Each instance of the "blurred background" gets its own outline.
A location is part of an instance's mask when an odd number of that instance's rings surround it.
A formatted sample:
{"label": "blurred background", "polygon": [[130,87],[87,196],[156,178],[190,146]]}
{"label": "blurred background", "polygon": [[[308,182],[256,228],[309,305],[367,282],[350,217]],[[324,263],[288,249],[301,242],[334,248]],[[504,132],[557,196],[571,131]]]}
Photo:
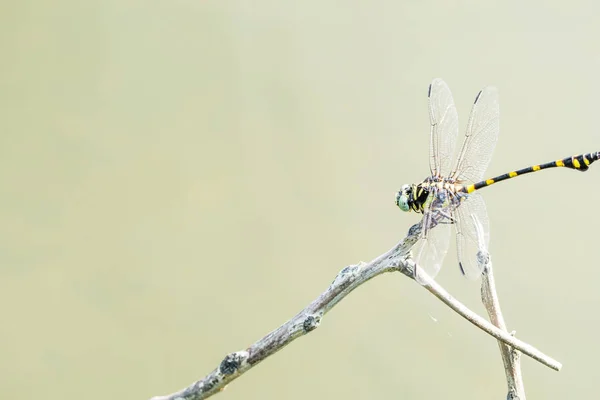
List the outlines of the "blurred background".
{"label": "blurred background", "polygon": [[[0,398],[146,398],[179,390],[213,370],[227,353],[243,349],[297,313],[324,290],[344,266],[376,257],[399,241],[420,217],[398,211],[393,198],[402,184],[420,181],[428,174],[427,84],[441,76],[453,91],[463,129],[475,95],[484,85],[496,85],[500,91],[501,133],[488,176],[600,148],[597,120],[600,58],[597,2],[484,2],[188,1],[91,1],[7,2],[0,7]],[[299,340],[231,384],[218,398],[228,399],[433,398],[457,399],[506,398],[506,384],[497,342],[451,312],[412,281],[399,274],[387,274],[367,283],[332,310],[315,332]],[[593,210],[600,194],[600,164],[583,173],[564,169],[546,171],[484,189],[491,223],[491,247],[499,293],[509,330],[565,364],[558,374],[524,356],[525,387],[530,399],[590,398],[597,392],[599,277],[597,228],[600,218]],[[480,314],[479,284],[459,277],[453,245],[437,281]]]}

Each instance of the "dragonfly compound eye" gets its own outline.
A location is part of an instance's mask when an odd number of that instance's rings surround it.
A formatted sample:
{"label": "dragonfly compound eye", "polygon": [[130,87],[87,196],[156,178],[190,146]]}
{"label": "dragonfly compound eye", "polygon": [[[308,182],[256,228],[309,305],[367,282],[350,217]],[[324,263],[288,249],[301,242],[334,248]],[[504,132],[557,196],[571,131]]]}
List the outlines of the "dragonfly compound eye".
{"label": "dragonfly compound eye", "polygon": [[403,211],[409,211],[410,209],[408,202],[410,189],[409,189],[408,185],[404,185],[401,191],[399,191],[396,195],[396,205]]}

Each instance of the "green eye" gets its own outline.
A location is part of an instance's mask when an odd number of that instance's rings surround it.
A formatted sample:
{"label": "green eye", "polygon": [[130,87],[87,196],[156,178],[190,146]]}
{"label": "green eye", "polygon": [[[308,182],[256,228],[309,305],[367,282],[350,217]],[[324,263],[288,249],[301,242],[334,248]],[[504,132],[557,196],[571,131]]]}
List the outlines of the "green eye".
{"label": "green eye", "polygon": [[403,211],[409,211],[410,208],[408,202],[408,196],[406,192],[406,188],[403,187],[401,191],[397,193],[396,198],[396,205]]}
{"label": "green eye", "polygon": [[398,207],[403,211],[409,211],[409,209],[408,200],[406,196],[402,195],[399,200]]}

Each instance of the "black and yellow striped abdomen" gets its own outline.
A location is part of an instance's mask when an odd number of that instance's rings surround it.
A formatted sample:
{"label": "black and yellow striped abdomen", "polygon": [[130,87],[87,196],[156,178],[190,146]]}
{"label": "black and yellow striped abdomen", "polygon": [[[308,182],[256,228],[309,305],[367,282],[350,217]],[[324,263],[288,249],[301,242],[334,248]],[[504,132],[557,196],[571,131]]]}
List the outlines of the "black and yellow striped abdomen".
{"label": "black and yellow striped abdomen", "polygon": [[578,155],[542,164],[532,166],[500,175],[496,177],[465,186],[462,191],[467,193],[471,193],[477,190],[491,185],[495,183],[529,173],[539,171],[545,169],[559,167],[564,167],[581,171],[586,171],[593,162],[600,159],[600,152],[593,153],[590,153]]}

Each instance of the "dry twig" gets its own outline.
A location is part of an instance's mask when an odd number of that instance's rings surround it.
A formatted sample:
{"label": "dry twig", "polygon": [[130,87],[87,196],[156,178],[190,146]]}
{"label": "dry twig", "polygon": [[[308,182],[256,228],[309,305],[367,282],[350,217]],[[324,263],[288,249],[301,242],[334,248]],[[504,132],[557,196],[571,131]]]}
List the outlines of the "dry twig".
{"label": "dry twig", "polygon": [[[500,341],[498,341],[499,348],[502,356],[508,388],[507,400],[515,399],[524,400],[526,399],[520,364],[520,352]],[[492,324],[504,331],[508,331],[502,314],[498,297],[496,291],[491,260],[489,260],[482,276],[481,297]],[[514,330],[510,335],[515,336]]]}
{"label": "dry twig", "polygon": [[[506,332],[506,325],[501,310],[498,296],[497,295],[493,273],[491,257],[488,251],[483,227],[476,215],[471,215],[472,220],[477,237],[478,250],[477,255],[477,259],[479,266],[483,272],[481,286],[481,298],[490,319],[493,325]],[[516,350],[505,344],[501,341],[498,341],[505,371],[508,389],[507,399],[511,400],[515,399],[522,400],[526,399],[520,365],[520,353]],[[514,331],[510,335],[515,336]]]}
{"label": "dry twig", "polygon": [[[207,398],[224,389],[227,384],[274,353],[280,350],[295,339],[317,328],[325,314],[352,291],[371,279],[386,272],[398,271],[414,280],[415,263],[409,258],[410,250],[416,241],[421,229],[421,223],[412,226],[407,236],[390,250],[368,263],[361,263],[349,266],[341,270],[325,292],[294,317],[246,349],[227,355],[216,369],[203,378],[195,382],[188,387],[169,395],[152,397],[152,400],[198,400]],[[455,299],[432,279],[420,272],[424,280],[424,287],[455,311],[475,325],[500,341],[519,351],[556,370],[560,370],[561,364],[536,349],[486,321]]]}

